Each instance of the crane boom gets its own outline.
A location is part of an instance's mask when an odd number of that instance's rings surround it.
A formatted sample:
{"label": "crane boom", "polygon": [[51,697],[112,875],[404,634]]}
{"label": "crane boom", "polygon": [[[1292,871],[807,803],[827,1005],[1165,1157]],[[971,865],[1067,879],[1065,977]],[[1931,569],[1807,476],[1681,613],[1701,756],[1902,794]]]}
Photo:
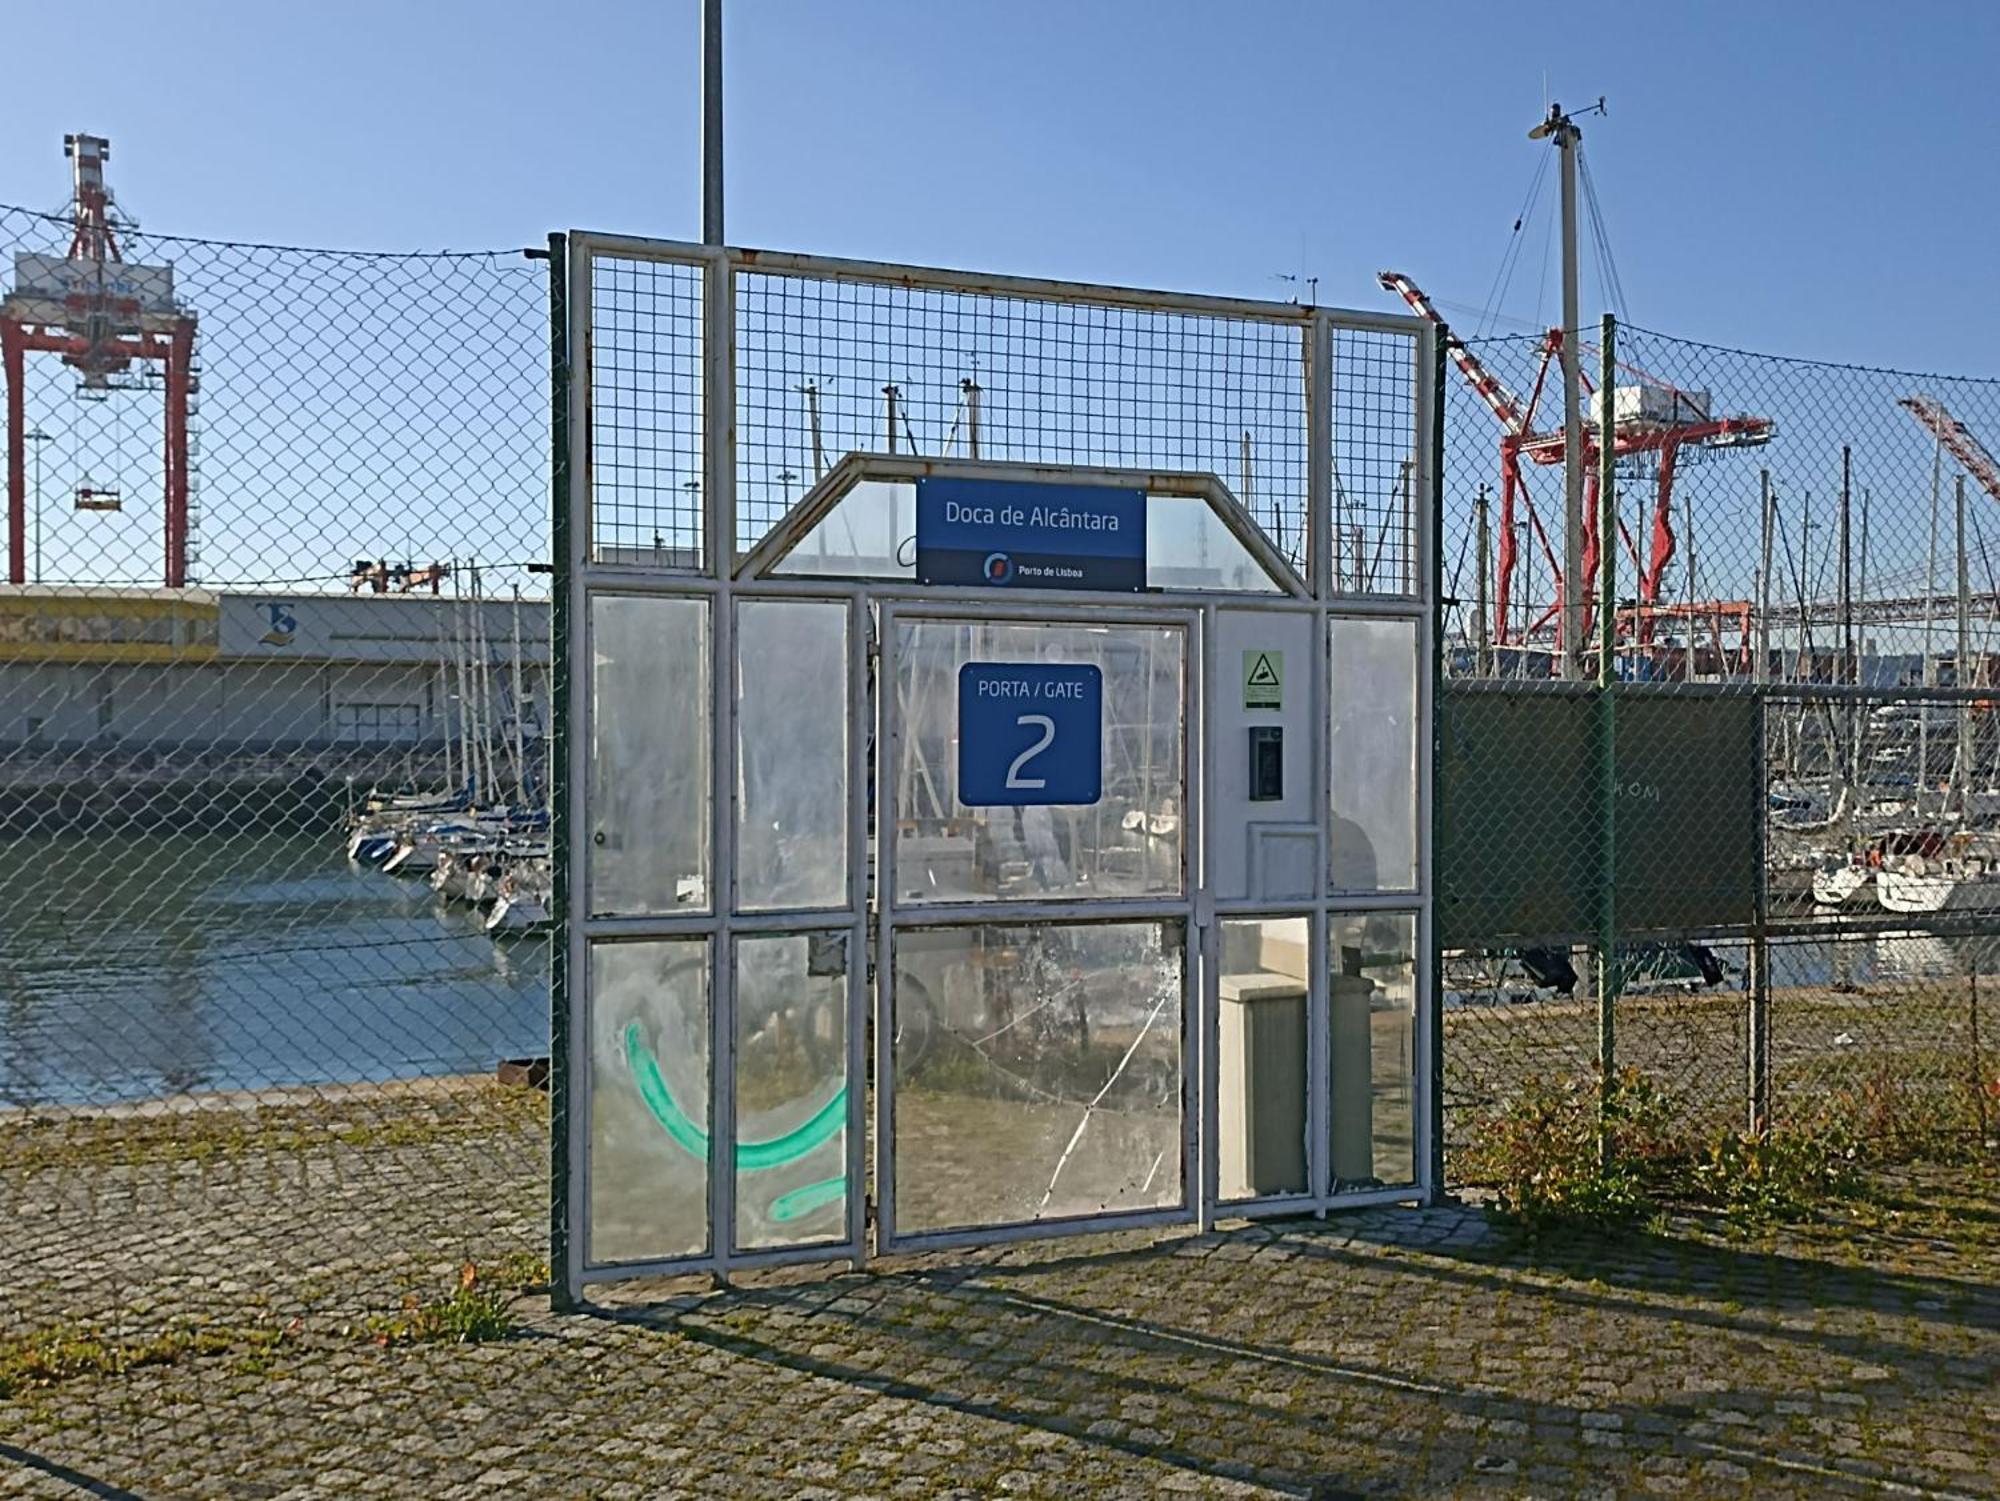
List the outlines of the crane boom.
{"label": "crane boom", "polygon": [[[1529,431],[1525,405],[1472,352],[1460,338],[1448,335],[1447,342],[1450,353],[1468,382],[1494,413],[1505,429],[1513,436],[1525,437]],[[1444,321],[1428,297],[1407,275],[1392,270],[1378,273],[1378,283],[1385,289],[1401,297],[1418,315],[1436,326],[1444,327]]]}
{"label": "crane boom", "polygon": [[1943,404],[1931,397],[1918,395],[1900,398],[1898,404],[1908,411],[1996,501],[2000,501],[2000,465],[1965,424],[1953,416]]}

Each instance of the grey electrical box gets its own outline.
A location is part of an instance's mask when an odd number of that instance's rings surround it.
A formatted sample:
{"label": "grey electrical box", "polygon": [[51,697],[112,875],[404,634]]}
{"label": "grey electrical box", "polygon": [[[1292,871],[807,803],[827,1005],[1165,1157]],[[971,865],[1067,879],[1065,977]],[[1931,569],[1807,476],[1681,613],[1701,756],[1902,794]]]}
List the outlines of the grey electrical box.
{"label": "grey electrical box", "polygon": [[1283,796],[1283,727],[1279,725],[1253,725],[1248,728],[1249,744],[1249,801],[1279,801]]}

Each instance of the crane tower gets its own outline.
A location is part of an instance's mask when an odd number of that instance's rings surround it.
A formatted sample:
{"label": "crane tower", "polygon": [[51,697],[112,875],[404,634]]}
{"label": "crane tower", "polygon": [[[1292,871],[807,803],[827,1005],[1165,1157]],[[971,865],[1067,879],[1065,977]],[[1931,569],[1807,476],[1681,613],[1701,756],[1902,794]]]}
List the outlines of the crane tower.
{"label": "crane tower", "polygon": [[65,136],[65,153],[72,165],[71,239],[66,256],[16,253],[12,287],[0,301],[0,371],[6,395],[9,581],[26,582],[25,369],[29,353],[54,353],[77,375],[79,394],[98,398],[121,388],[116,380],[137,363],[157,361],[163,366],[165,401],[163,443],[164,583],[174,589],[187,584],[190,477],[189,415],[196,382],[194,363],[197,317],[175,300],[173,266],[125,262],[119,232],[132,226],[115,215],[115,201],[103,174],[111,150],[106,138],[80,133]]}

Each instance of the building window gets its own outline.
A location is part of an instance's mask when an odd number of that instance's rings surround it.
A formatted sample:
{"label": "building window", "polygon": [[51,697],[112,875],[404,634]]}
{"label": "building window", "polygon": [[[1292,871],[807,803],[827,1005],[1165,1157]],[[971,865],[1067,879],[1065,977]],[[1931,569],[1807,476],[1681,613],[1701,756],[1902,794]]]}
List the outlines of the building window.
{"label": "building window", "polygon": [[422,706],[414,704],[340,703],[334,708],[334,731],[337,742],[359,744],[410,743],[420,739]]}

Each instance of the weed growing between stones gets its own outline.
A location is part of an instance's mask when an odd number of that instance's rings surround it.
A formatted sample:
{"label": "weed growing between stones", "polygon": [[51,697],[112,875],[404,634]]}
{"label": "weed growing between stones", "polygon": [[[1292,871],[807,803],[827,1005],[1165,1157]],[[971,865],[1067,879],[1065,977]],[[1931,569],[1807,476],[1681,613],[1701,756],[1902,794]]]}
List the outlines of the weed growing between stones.
{"label": "weed growing between stones", "polygon": [[416,1343],[472,1343],[503,1339],[513,1332],[515,1320],[511,1305],[518,1287],[490,1281],[483,1286],[478,1268],[470,1260],[461,1266],[455,1288],[443,1296],[426,1299],[415,1293],[407,1294],[396,1314],[370,1316],[355,1330],[383,1348]]}

